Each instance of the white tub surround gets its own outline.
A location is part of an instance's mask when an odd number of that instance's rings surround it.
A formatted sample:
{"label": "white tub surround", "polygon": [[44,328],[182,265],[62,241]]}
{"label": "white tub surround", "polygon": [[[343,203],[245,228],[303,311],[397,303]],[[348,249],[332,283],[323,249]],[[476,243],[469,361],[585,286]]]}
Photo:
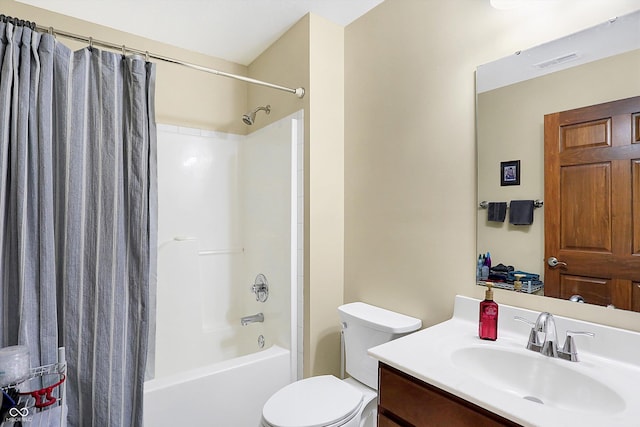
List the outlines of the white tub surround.
{"label": "white tub surround", "polygon": [[[302,299],[297,296],[302,289],[303,238],[299,233],[302,229],[303,201],[302,110],[245,136],[166,125],[158,125],[158,180],[159,202],[158,235],[158,275],[155,347],[155,378],[161,378],[259,351],[259,340],[263,337],[267,347],[273,344],[292,350],[290,380],[298,379],[298,330],[302,325]],[[258,274],[264,274],[269,281],[270,297],[264,302],[257,301],[250,289]],[[241,326],[241,317],[264,313],[264,322]]]}
{"label": "white tub surround", "polygon": [[[298,350],[299,331],[302,327],[302,298],[298,296],[303,284],[303,144],[302,111],[244,136],[195,129],[160,125],[158,133],[159,209],[158,273],[155,369],[155,379],[145,382],[144,421],[146,426],[161,427],[178,425],[201,426],[256,426],[260,421],[262,406],[274,392],[297,378],[302,371]],[[259,274],[267,276],[270,297],[259,302],[250,289]],[[263,314],[261,321],[242,325],[241,318]]]}
{"label": "white tub surround", "polygon": [[[495,342],[478,339],[479,300],[457,295],[452,319],[394,341],[370,349],[369,354],[380,361],[425,382],[524,426],[637,426],[640,419],[640,396],[637,391],[640,380],[640,333],[557,316],[555,320],[557,327],[558,344],[562,347],[567,331],[587,331],[595,333],[595,337],[575,336],[579,360],[575,362],[545,356],[525,348],[528,342],[531,326],[513,319],[517,315],[534,322],[540,313],[500,304],[498,331],[498,338]],[[527,400],[539,397],[544,403]]]}
{"label": "white tub surround", "polygon": [[144,427],[196,426],[258,426],[260,422],[262,407],[272,394],[289,383],[290,363],[290,351],[274,345],[263,351],[235,358],[166,377],[145,382]]}

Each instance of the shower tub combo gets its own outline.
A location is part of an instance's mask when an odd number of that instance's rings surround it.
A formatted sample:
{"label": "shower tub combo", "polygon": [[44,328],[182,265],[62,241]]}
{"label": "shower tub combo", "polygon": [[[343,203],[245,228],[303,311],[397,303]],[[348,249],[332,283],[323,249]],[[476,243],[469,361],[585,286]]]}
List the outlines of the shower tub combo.
{"label": "shower tub combo", "polygon": [[289,383],[289,375],[290,351],[274,345],[265,350],[189,371],[183,374],[147,381],[145,385],[145,426],[258,426],[260,421],[262,406],[272,394]]}
{"label": "shower tub combo", "polygon": [[276,390],[299,378],[301,371],[298,343],[301,339],[301,299],[297,297],[302,287],[302,187],[302,111],[245,136],[233,135],[160,125],[158,135],[159,241],[155,350],[149,359],[154,378],[145,382],[144,418],[146,427],[227,425],[248,426],[259,425],[263,405]]}

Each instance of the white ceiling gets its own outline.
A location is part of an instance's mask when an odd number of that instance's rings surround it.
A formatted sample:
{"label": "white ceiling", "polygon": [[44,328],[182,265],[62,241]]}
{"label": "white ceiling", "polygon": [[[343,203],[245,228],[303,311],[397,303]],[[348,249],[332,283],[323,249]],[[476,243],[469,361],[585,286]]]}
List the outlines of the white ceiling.
{"label": "white ceiling", "polygon": [[[24,3],[176,46],[246,65],[250,63],[262,52],[307,13],[312,12],[345,27],[384,0],[17,0]],[[46,21],[37,24],[47,26]],[[74,30],[60,28],[67,31]]]}

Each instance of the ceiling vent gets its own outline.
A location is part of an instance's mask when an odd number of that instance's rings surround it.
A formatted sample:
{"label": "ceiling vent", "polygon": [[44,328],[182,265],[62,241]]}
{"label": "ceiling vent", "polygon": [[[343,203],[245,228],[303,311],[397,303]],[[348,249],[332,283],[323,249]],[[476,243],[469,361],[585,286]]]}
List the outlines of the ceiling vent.
{"label": "ceiling vent", "polygon": [[565,63],[579,58],[579,55],[575,52],[570,53],[535,64],[533,66],[539,69],[543,69]]}

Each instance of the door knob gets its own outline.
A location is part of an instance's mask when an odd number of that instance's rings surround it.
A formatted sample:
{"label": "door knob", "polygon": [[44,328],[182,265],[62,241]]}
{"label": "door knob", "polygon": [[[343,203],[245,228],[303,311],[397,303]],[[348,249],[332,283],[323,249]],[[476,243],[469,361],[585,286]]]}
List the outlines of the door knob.
{"label": "door knob", "polygon": [[570,301],[579,303],[583,303],[585,302],[584,298],[581,295],[575,294],[569,298]]}
{"label": "door knob", "polygon": [[567,263],[559,261],[556,257],[551,256],[551,257],[548,258],[547,262],[550,267],[563,266],[567,266]]}

